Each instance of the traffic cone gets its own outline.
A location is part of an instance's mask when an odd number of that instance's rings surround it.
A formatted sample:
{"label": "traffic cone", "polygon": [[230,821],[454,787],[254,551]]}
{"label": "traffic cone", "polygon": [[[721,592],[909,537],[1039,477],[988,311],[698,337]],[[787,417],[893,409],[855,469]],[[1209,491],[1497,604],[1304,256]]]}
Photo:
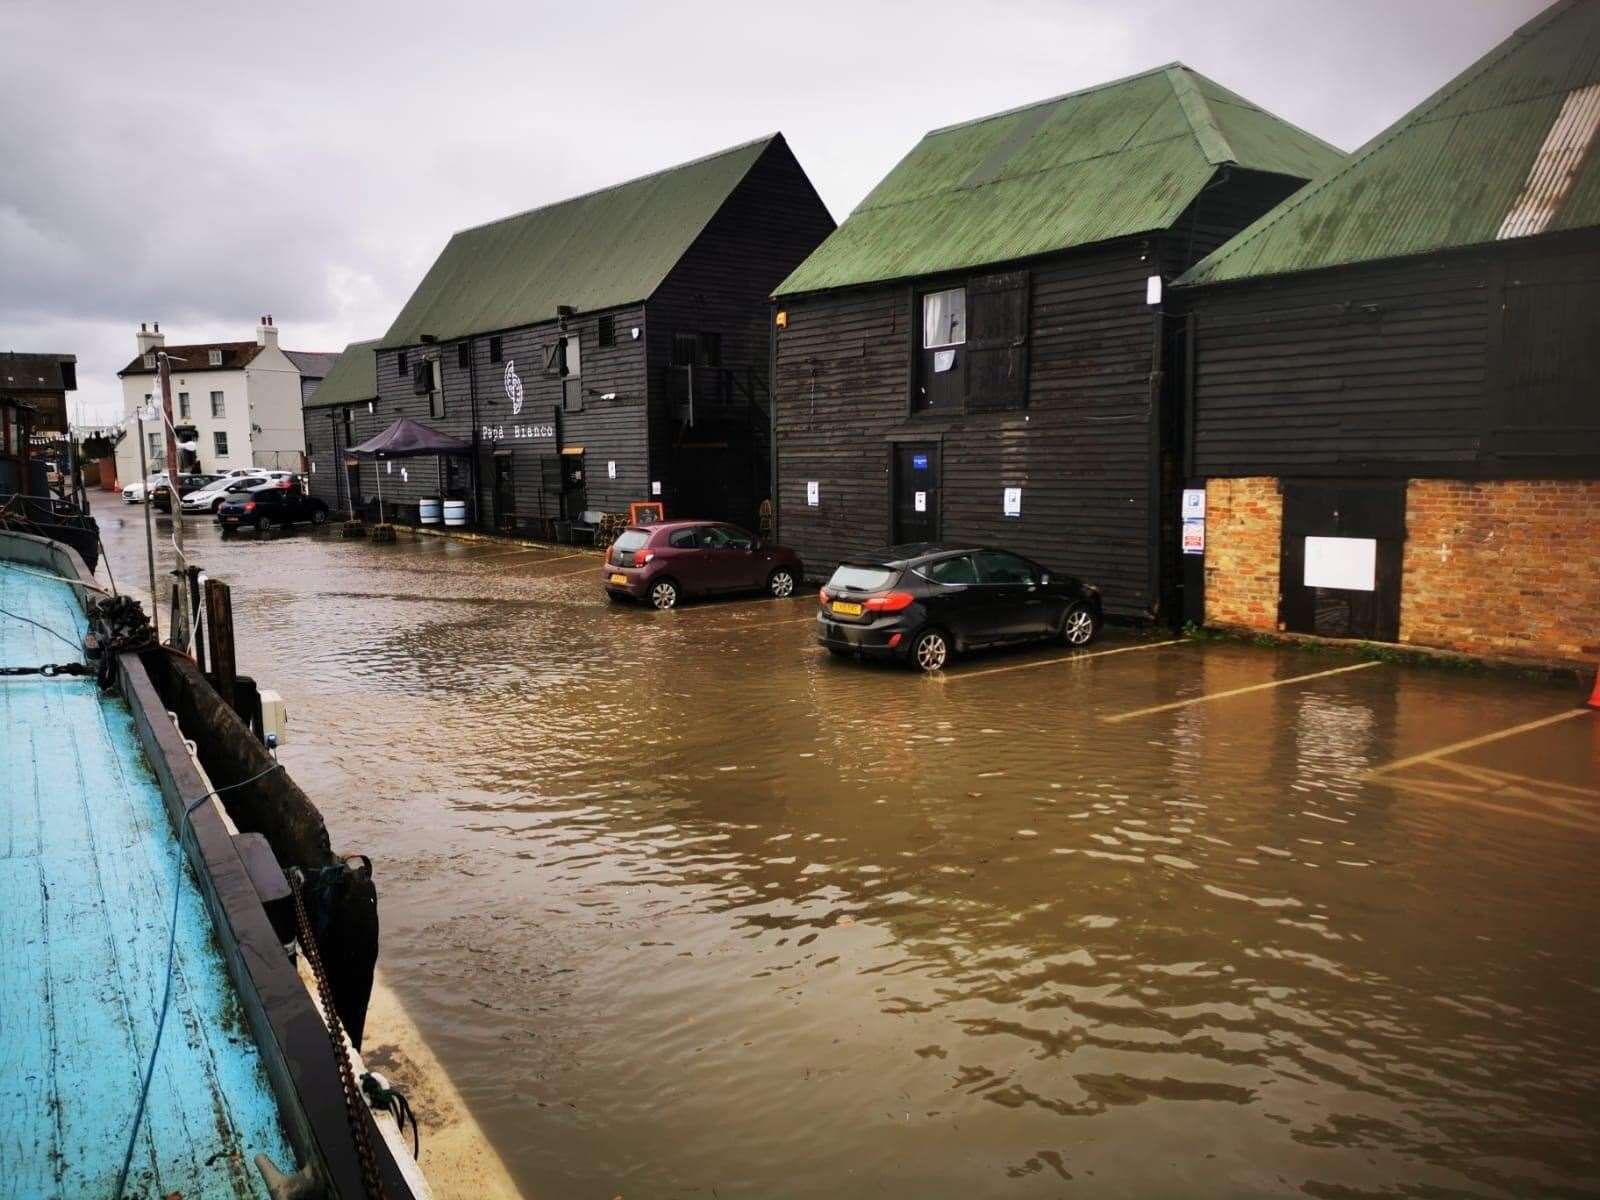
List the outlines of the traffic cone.
{"label": "traffic cone", "polygon": [[1600,709],[1600,670],[1597,670],[1594,687],[1587,703],[1592,708]]}

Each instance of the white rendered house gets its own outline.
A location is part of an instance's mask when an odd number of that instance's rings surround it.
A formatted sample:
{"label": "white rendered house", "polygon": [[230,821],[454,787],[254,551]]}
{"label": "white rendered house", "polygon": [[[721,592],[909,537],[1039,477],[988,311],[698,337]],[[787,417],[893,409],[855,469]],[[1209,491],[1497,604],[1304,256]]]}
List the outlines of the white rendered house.
{"label": "white rendered house", "polygon": [[[161,395],[157,351],[164,351],[170,358],[174,424],[179,436],[181,469],[214,474],[251,466],[303,471],[304,437],[302,414],[303,366],[331,360],[332,356],[286,352],[278,346],[278,331],[270,315],[261,318],[254,341],[167,345],[158,323],[137,333],[137,355],[121,372],[125,435],[115,449],[119,486],[140,478],[138,409],[152,403],[159,411]],[[165,468],[165,436],[159,421],[144,422],[145,460],[149,471]]]}

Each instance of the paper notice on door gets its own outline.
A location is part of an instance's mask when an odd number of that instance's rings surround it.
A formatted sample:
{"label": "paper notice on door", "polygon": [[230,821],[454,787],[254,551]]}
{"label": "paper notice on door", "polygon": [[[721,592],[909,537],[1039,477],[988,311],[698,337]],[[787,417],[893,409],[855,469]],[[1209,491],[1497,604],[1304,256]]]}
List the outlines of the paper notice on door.
{"label": "paper notice on door", "polygon": [[1307,536],[1305,540],[1304,567],[1304,586],[1346,590],[1375,591],[1375,569],[1376,543],[1375,539]]}
{"label": "paper notice on door", "polygon": [[919,513],[923,513],[927,511],[927,493],[924,491],[916,491],[914,494],[914,510]]}
{"label": "paper notice on door", "polygon": [[954,365],[956,353],[954,349],[936,350],[934,357],[934,369],[936,373],[942,373],[950,371]]}

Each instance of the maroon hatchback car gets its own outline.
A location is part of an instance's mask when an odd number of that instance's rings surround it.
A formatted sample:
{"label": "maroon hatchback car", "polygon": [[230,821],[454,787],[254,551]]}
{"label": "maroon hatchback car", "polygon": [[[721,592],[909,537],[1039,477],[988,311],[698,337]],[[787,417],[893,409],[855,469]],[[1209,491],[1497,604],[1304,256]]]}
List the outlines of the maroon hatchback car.
{"label": "maroon hatchback car", "polygon": [[720,522],[672,521],[645,527],[629,527],[621,533],[611,547],[602,571],[602,582],[610,599],[629,597],[647,602],[657,609],[671,609],[686,597],[766,590],[777,599],[792,596],[803,575],[799,557],[786,547],[765,543],[739,527]]}

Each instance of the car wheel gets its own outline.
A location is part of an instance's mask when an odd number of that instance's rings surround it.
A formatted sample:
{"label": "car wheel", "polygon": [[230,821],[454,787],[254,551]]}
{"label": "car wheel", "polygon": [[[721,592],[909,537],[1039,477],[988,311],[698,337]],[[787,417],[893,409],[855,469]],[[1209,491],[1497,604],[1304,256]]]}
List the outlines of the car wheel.
{"label": "car wheel", "polygon": [[941,629],[927,629],[918,635],[912,647],[911,660],[918,669],[930,673],[942,670],[950,658],[950,648],[947,636]]}
{"label": "car wheel", "polygon": [[210,511],[215,514],[219,511],[224,501],[223,497],[219,497],[211,503]]}
{"label": "car wheel", "polygon": [[224,526],[220,530],[220,534],[221,538],[226,539],[230,538],[234,532],[230,527]]}
{"label": "car wheel", "polygon": [[1080,604],[1070,609],[1064,618],[1060,634],[1061,642],[1072,647],[1080,647],[1088,645],[1098,635],[1100,620],[1088,606]]}
{"label": "car wheel", "polygon": [[263,516],[258,518],[256,525],[258,534],[264,535],[274,532],[276,528],[276,523],[271,517]]}
{"label": "car wheel", "polygon": [[315,525],[321,525],[326,523],[328,519],[328,512],[324,509],[319,508],[312,511],[311,522]]}
{"label": "car wheel", "polygon": [[768,584],[768,590],[773,597],[781,599],[787,598],[793,594],[796,583],[795,575],[789,568],[783,567],[774,570],[769,577]]}
{"label": "car wheel", "polygon": [[844,648],[833,646],[825,647],[831,655],[842,658],[849,658],[853,657],[853,651]]}
{"label": "car wheel", "polygon": [[680,597],[677,583],[669,579],[662,579],[652,584],[650,592],[650,598],[653,608],[663,611],[674,608],[678,603]]}

